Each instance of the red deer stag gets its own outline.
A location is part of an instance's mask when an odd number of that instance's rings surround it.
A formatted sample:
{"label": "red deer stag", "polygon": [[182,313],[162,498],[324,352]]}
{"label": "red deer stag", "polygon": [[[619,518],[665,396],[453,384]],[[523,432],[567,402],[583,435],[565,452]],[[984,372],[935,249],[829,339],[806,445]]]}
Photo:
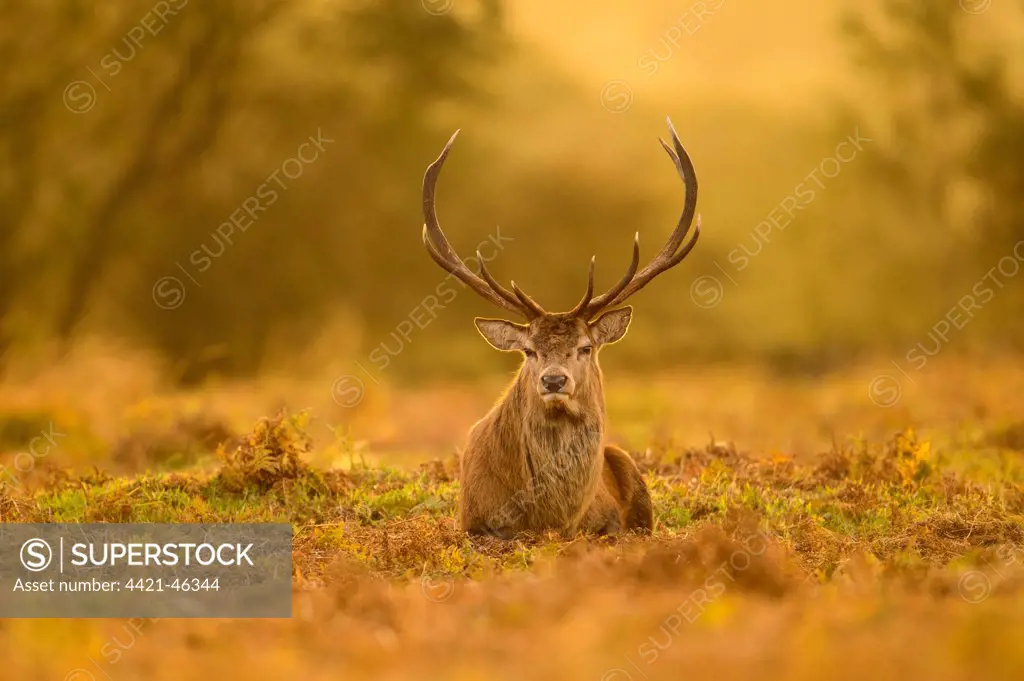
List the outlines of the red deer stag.
{"label": "red deer stag", "polygon": [[694,168],[669,119],[672,146],[659,139],[675,165],[687,191],[681,217],[664,247],[650,263],[639,270],[639,232],[634,239],[631,262],[623,278],[606,293],[594,296],[594,258],[590,263],[587,290],[577,305],[567,312],[549,313],[512,281],[510,291],[493,279],[478,252],[479,273],[471,271],[453,249],[439,225],[435,211],[435,184],[458,131],[453,135],[437,159],[427,169],[423,180],[424,245],[435,262],[491,303],[525,318],[525,325],[499,319],[476,318],[475,325],[488,343],[498,350],[520,352],[525,356],[516,378],[495,407],[472,428],[461,462],[460,514],[463,531],[508,538],[521,531],[556,530],[569,537],[580,531],[612,535],[623,530],[650,532],[654,522],[648,489],[633,459],[622,449],[605,443],[605,409],[601,372],[597,359],[599,348],[622,339],[631,320],[632,307],[617,307],[661,273],[681,262],[696,245],[701,227],[698,215],[691,238],[684,242],[696,215],[697,181]]}

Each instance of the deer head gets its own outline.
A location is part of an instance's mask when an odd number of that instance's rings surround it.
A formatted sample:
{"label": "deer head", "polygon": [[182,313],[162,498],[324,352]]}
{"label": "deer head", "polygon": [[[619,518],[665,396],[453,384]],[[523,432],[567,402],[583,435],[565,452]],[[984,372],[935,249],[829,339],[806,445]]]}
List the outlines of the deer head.
{"label": "deer head", "polygon": [[[476,326],[488,343],[498,350],[520,352],[525,356],[517,381],[521,385],[532,386],[534,395],[547,406],[574,412],[590,397],[598,396],[601,388],[597,357],[599,348],[620,340],[628,329],[633,308],[620,305],[655,277],[681,262],[695,246],[700,232],[700,217],[696,216],[697,180],[694,168],[669,119],[672,145],[659,140],[673,162],[685,186],[684,208],[677,224],[665,245],[650,263],[639,269],[639,232],[634,237],[631,262],[624,276],[607,292],[594,296],[595,257],[590,262],[587,289],[579,303],[567,312],[549,313],[512,281],[510,291],[498,283],[487,269],[483,258],[477,252],[478,273],[470,270],[452,248],[438,222],[435,210],[435,189],[438,176],[459,131],[452,136],[437,159],[427,168],[423,183],[424,245],[434,261],[488,301],[525,319],[525,324],[500,319],[476,318]],[[692,224],[694,233],[684,243]]]}

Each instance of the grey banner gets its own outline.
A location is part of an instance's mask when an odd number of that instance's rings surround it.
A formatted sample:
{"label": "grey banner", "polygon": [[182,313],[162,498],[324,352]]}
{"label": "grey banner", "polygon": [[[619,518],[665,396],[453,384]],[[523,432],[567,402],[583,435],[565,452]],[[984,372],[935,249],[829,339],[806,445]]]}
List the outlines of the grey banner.
{"label": "grey banner", "polygon": [[291,563],[292,533],[291,524],[6,524],[0,524],[0,618],[233,618],[286,618],[291,616]]}

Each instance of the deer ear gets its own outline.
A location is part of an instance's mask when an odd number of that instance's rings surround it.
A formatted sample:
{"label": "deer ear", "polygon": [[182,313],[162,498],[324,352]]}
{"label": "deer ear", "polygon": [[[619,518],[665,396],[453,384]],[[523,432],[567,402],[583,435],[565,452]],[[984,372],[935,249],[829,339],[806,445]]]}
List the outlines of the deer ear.
{"label": "deer ear", "polygon": [[508,321],[497,319],[477,318],[473,321],[481,334],[490,345],[496,349],[504,351],[511,351],[522,350],[525,346],[528,327]]}
{"label": "deer ear", "polygon": [[595,342],[600,345],[615,343],[626,334],[631,320],[632,308],[629,306],[604,313],[588,326]]}

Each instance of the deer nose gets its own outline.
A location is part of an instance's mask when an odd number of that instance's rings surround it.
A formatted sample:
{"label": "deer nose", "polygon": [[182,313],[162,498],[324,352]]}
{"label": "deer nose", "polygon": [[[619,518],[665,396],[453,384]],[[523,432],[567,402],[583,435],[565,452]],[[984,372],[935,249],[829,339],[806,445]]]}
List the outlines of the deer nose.
{"label": "deer nose", "polygon": [[550,374],[542,376],[541,381],[543,387],[546,392],[552,393],[560,391],[565,387],[567,380],[567,376],[560,374]]}

